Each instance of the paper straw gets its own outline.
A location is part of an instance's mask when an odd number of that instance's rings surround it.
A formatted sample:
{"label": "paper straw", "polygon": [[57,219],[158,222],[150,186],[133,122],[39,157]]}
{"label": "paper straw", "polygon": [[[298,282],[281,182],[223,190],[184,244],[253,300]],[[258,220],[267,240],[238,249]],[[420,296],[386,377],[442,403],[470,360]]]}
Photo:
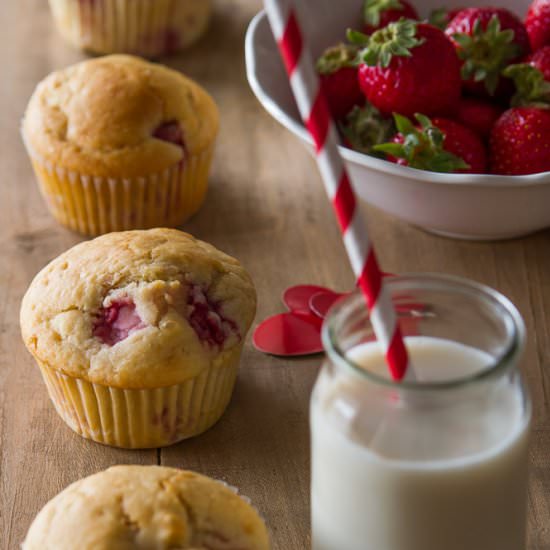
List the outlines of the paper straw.
{"label": "paper straw", "polygon": [[265,5],[272,30],[281,53],[301,116],[313,139],[320,172],[340,226],[346,250],[359,286],[363,294],[370,313],[370,318],[377,340],[382,347],[392,378],[399,381],[412,371],[408,366],[408,356],[390,296],[383,282],[383,278],[346,170],[338,149],[338,134],[329,112],[328,104],[321,87],[319,78],[315,70],[311,53],[306,45],[293,0],[265,0]]}

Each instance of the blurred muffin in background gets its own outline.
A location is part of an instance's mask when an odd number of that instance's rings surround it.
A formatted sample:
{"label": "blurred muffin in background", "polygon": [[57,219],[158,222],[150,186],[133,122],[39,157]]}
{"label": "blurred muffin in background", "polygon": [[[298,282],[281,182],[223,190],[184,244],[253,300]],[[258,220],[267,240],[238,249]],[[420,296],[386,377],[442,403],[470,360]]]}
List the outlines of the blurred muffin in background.
{"label": "blurred muffin in background", "polygon": [[173,53],[190,45],[198,39],[206,29],[211,15],[211,0],[49,0],[53,16],[60,33],[73,45],[88,51],[101,54],[114,53],[127,53],[149,57],[155,57]]}
{"label": "blurred muffin in background", "polygon": [[212,98],[203,88],[177,71],[127,55],[112,55],[82,62],[51,74],[38,85],[27,107],[22,126],[22,134],[44,197],[53,216],[66,227],[87,235],[93,235],[122,230],[177,226],[197,211],[204,200],[219,121],[218,110]]}
{"label": "blurred muffin in background", "polygon": [[256,510],[244,499],[223,483],[193,472],[158,466],[114,466],[104,471],[77,481],[65,489],[46,504],[34,520],[22,545],[23,550],[127,550],[148,549],[167,550],[171,549],[188,550],[269,550],[270,546],[266,526]]}

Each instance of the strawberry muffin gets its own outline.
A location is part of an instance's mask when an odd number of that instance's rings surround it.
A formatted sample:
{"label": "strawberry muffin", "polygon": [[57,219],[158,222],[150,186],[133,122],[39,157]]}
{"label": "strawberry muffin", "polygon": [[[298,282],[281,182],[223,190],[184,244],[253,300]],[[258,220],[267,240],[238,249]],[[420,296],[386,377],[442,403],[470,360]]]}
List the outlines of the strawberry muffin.
{"label": "strawberry muffin", "polygon": [[270,546],[266,527],[254,508],[224,484],[193,472],[157,466],[116,466],[73,483],[47,503],[34,520],[22,546],[23,550],[133,550],[137,549],[224,550],[269,550]]}
{"label": "strawberry muffin", "polygon": [[23,299],[20,319],[24,342],[38,364],[57,412],[74,431],[97,442],[125,448],[148,448],[168,445],[204,432],[221,417],[231,397],[245,337],[255,315],[256,295],[251,278],[238,261],[185,233],[170,228],[109,234],[77,245],[55,259],[35,277]]}
{"label": "strawberry muffin", "polygon": [[149,57],[155,57],[173,53],[194,43],[206,30],[211,14],[211,0],[49,0],[50,7],[59,32],[68,42],[77,47],[91,52],[104,54],[113,53],[127,53]]}
{"label": "strawberry muffin", "polygon": [[52,214],[63,225],[87,235],[96,235],[112,231],[179,225],[199,209],[205,196],[214,143],[218,130],[218,110],[212,98],[198,85],[178,72],[131,56],[115,55],[82,62],[50,75],[38,85],[28,105],[22,126],[22,133],[43,195]]}

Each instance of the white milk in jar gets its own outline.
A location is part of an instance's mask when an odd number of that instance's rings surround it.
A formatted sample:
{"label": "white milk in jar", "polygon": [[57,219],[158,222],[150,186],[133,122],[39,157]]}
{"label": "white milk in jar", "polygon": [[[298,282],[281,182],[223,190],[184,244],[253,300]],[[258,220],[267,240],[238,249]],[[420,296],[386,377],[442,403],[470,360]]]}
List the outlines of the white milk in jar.
{"label": "white milk in jar", "polygon": [[[525,550],[527,464],[530,405],[515,364],[514,354],[507,358],[508,364],[495,365],[494,346],[487,350],[444,338],[418,334],[405,338],[416,380],[403,388],[388,380],[385,362],[378,345],[372,342],[360,343],[346,350],[342,358],[354,366],[330,363],[324,367],[316,384],[311,403],[312,471],[312,541],[314,550]],[[431,332],[420,321],[413,332]]]}

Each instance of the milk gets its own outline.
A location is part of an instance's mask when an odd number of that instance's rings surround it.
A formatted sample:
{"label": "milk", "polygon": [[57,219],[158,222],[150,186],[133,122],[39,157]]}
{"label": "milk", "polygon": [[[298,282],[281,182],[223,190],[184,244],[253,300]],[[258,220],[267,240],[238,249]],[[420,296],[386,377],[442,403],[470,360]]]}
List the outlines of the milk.
{"label": "milk", "polygon": [[[513,378],[501,376],[487,382],[476,382],[457,390],[439,390],[428,393],[401,393],[366,382],[364,376],[342,371],[339,375],[331,376],[324,369],[316,385],[311,406],[312,457],[312,541],[314,550],[525,550],[526,468],[527,463],[529,411]],[[430,337],[409,337],[406,342],[417,379],[427,381],[459,379],[476,374],[494,362],[489,354],[457,343]],[[386,367],[376,344],[368,343],[352,349],[347,356],[356,363],[383,374]]]}

